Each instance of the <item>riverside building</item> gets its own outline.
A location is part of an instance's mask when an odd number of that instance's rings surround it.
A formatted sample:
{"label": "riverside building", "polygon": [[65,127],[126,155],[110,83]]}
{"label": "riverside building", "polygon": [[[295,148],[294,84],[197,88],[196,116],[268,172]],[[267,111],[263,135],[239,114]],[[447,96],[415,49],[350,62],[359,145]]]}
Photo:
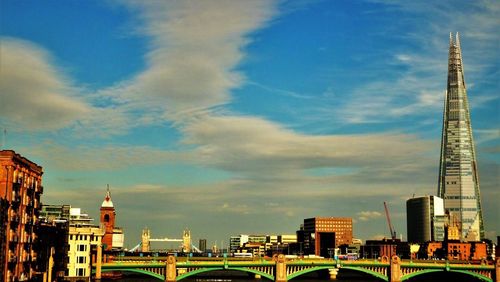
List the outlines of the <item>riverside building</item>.
{"label": "riverside building", "polygon": [[484,232],[479,183],[478,170],[472,131],[469,107],[464,76],[464,69],[458,32],[454,38],[450,33],[447,88],[445,96],[440,163],[438,186],[438,196],[444,199],[445,210],[449,212],[451,221],[457,221],[461,241],[478,241],[484,238]]}
{"label": "riverside building", "polygon": [[40,210],[40,197],[43,192],[42,181],[42,177],[43,171],[42,167],[11,150],[0,150],[0,198],[2,202],[3,217],[2,228],[0,239],[4,241],[0,243],[0,261],[3,263],[0,266],[0,281],[10,282],[11,281],[22,281],[35,279],[37,273],[37,262],[36,264],[37,250],[33,247],[37,237],[34,227]]}

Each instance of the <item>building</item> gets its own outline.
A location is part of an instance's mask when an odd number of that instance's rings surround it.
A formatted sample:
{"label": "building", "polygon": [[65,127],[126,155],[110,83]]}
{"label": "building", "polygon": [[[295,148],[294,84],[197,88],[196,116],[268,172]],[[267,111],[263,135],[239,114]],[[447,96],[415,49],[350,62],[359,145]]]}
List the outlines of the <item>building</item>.
{"label": "building", "polygon": [[92,264],[102,260],[101,249],[103,236],[105,232],[104,228],[93,226],[69,226],[68,253],[68,260],[65,280],[74,281],[90,281],[91,276]]}
{"label": "building", "polygon": [[458,32],[454,40],[450,33],[447,91],[445,97],[442,134],[440,165],[438,184],[438,196],[444,199],[444,207],[450,214],[450,218],[457,218],[459,225],[460,239],[464,241],[479,241],[484,238],[484,232],[480,193],[478,170],[475,152],[468,101],[464,76],[464,70]]}
{"label": "building", "polygon": [[100,224],[104,226],[105,232],[102,241],[105,251],[118,250],[123,249],[124,243],[124,237],[123,230],[120,228],[115,226],[116,213],[114,205],[111,198],[111,193],[108,185],[106,193],[105,198],[102,203],[100,210]]}
{"label": "building", "polygon": [[201,252],[204,253],[207,251],[207,240],[205,239],[199,239],[199,243],[198,247]]}
{"label": "building", "polygon": [[36,263],[37,251],[33,246],[33,242],[37,240],[37,235],[34,230],[34,226],[37,220],[40,208],[40,197],[43,192],[42,181],[42,177],[43,171],[42,167],[11,150],[2,150],[0,153],[0,198],[4,200],[3,209],[7,209],[7,220],[3,222],[4,226],[2,229],[5,235],[2,239],[3,241],[0,246],[2,246],[0,258],[3,258],[3,264],[0,266],[2,275],[0,281],[8,282],[13,281],[34,280],[36,275]]}
{"label": "building", "polygon": [[0,277],[4,277],[4,270],[6,270],[2,267],[5,265],[6,261],[6,253],[5,251],[8,238],[7,239],[8,215],[9,207],[9,203],[6,199],[2,198],[0,198],[0,267]]}
{"label": "building", "polygon": [[301,228],[297,233],[297,239],[300,246],[300,250],[299,253],[308,254],[313,254],[319,256],[328,257],[332,254],[333,250],[341,245],[347,245],[352,244],[353,236],[353,231],[352,218],[332,217],[317,217],[313,218],[304,219],[304,223]]}
{"label": "building", "polygon": [[104,225],[98,226],[92,225],[93,219],[89,217],[87,213],[82,213],[80,208],[70,208],[69,221],[69,226],[67,240],[68,244],[67,263],[67,267],[65,273],[65,280],[74,281],[90,281],[91,275],[91,268],[92,264],[102,260],[102,249],[104,249],[102,240],[106,230]]}
{"label": "building", "polygon": [[191,234],[190,230],[186,229],[183,232],[183,236],[182,251],[185,253],[190,253],[191,251]]}
{"label": "building", "polygon": [[43,281],[52,281],[56,280],[59,281],[63,279],[66,274],[68,258],[68,239],[69,221],[61,218],[55,219],[48,219],[41,218],[36,226],[38,235],[38,239],[36,243],[36,247],[38,251],[37,262],[37,272],[44,273]]}
{"label": "building", "polygon": [[385,258],[390,259],[394,255],[396,255],[403,259],[407,259],[410,258],[410,246],[407,242],[403,242],[398,239],[389,239],[385,238],[381,240],[367,240],[365,245],[360,247],[360,257],[368,259],[375,258],[373,259],[381,258]]}
{"label": "building", "polygon": [[445,216],[443,199],[435,196],[425,196],[423,197],[412,198],[406,201],[407,225],[408,242],[413,243],[422,243],[432,241],[444,241]]}

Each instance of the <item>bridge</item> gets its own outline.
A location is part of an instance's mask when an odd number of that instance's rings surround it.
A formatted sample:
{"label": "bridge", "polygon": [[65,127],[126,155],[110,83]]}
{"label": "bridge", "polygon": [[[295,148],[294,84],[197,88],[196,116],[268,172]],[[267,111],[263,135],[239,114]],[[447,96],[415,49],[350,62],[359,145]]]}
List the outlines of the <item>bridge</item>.
{"label": "bridge", "polygon": [[420,275],[436,272],[457,272],[488,282],[500,282],[500,259],[493,265],[484,264],[479,265],[458,263],[440,262],[403,262],[395,255],[391,259],[385,258],[379,261],[346,261],[322,259],[318,260],[286,260],[284,255],[275,255],[272,260],[259,260],[247,261],[223,259],[224,260],[182,261],[177,261],[174,256],[168,256],[165,262],[153,259],[149,261],[119,261],[108,263],[98,264],[95,270],[96,278],[100,278],[100,272],[117,271],[125,271],[145,274],[166,282],[175,282],[199,274],[216,270],[232,270],[244,272],[276,282],[286,282],[302,275],[312,272],[328,269],[331,280],[335,280],[339,269],[348,269],[365,273],[384,281],[393,282],[401,282]]}

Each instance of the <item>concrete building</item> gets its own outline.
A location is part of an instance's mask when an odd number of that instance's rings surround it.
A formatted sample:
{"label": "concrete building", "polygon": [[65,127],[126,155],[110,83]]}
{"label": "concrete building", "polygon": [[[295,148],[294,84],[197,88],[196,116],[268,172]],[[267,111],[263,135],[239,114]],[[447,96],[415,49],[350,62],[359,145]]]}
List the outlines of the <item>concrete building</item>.
{"label": "concrete building", "polygon": [[443,199],[435,196],[426,196],[422,197],[412,198],[406,201],[407,223],[407,228],[408,242],[413,243],[422,243],[432,241],[443,241],[445,233],[445,217]]}
{"label": "concrete building", "polygon": [[90,281],[92,273],[91,272],[92,263],[97,262],[102,260],[101,248],[103,235],[105,234],[105,229],[100,227],[92,226],[78,226],[80,227],[73,226],[69,226],[68,255],[68,259],[67,270],[65,279],[71,281]]}
{"label": "concrete building", "polygon": [[466,88],[459,36],[458,32],[455,38],[450,34],[447,89],[445,97],[441,148],[440,165],[438,184],[438,196],[444,199],[444,208],[450,213],[450,217],[458,220],[459,225],[460,241],[479,241],[484,238],[484,231],[478,171],[472,131],[471,120]]}
{"label": "concrete building", "polygon": [[2,150],[0,153],[0,198],[4,200],[4,210],[7,205],[7,219],[2,228],[5,235],[2,239],[4,241],[0,244],[3,261],[2,265],[0,265],[2,276],[0,280],[5,282],[31,280],[36,277],[36,264],[37,250],[33,248],[33,242],[37,240],[37,235],[34,230],[34,226],[37,221],[40,208],[40,197],[43,192],[42,181],[42,177],[43,171],[42,167],[11,150]]}
{"label": "concrete building", "polygon": [[333,250],[341,245],[347,245],[352,244],[353,232],[352,218],[332,217],[317,217],[305,219],[301,229],[297,233],[297,239],[300,245],[301,251],[304,254],[313,254],[318,256],[329,257]]}
{"label": "concrete building", "polygon": [[201,252],[204,253],[207,251],[207,240],[205,239],[199,239],[199,243],[198,247]]}

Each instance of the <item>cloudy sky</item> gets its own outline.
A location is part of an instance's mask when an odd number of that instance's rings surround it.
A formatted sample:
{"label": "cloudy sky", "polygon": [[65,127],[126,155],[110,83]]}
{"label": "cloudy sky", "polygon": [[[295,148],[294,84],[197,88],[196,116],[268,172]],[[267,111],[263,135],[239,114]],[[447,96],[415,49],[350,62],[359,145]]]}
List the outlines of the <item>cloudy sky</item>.
{"label": "cloudy sky", "polygon": [[460,32],[480,173],[485,225],[488,236],[494,238],[500,228],[499,191],[499,56],[500,3],[496,1],[259,1],[6,1],[0,3],[0,127],[8,131],[2,148],[12,149],[43,166],[45,191],[41,201],[47,204],[72,204],[97,217],[108,183],[111,188],[119,225],[125,228],[127,247],[138,244],[142,227],[150,227],[153,237],[181,238],[183,228],[190,228],[194,239],[207,238],[210,244],[228,242],[230,235],[254,233],[267,234],[294,234],[304,218],[319,216],[353,217],[355,238],[367,239],[389,236],[382,202],[387,201],[397,233],[406,238],[405,202],[409,197],[436,194],[444,93],[446,79],[449,32]]}

